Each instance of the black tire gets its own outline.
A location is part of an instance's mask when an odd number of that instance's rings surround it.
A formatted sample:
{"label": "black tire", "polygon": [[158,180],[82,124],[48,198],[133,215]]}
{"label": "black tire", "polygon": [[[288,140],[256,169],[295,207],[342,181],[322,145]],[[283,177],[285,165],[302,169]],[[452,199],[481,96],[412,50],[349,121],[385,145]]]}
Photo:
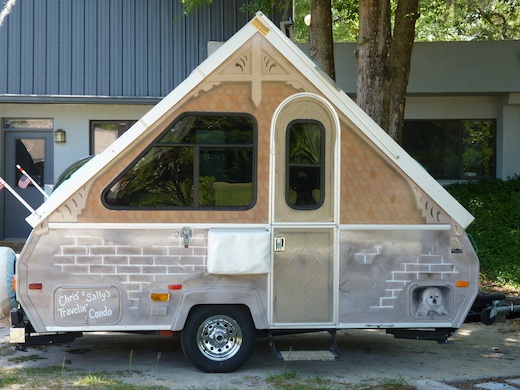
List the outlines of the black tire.
{"label": "black tire", "polygon": [[491,318],[491,312],[492,308],[490,307],[483,310],[482,309],[481,316],[481,322],[484,324],[489,326],[494,324],[496,320],[496,316],[495,316]]}
{"label": "black tire", "polygon": [[15,292],[13,288],[13,279],[15,272],[16,254],[11,248],[5,247],[0,247],[0,317],[9,317],[11,309],[18,307]]}
{"label": "black tire", "polygon": [[247,308],[239,306],[212,305],[214,306],[200,306],[193,309],[188,318],[181,334],[181,344],[186,358],[196,367],[204,372],[223,373],[231,372],[242,366],[250,358],[256,343],[256,331],[249,312]]}

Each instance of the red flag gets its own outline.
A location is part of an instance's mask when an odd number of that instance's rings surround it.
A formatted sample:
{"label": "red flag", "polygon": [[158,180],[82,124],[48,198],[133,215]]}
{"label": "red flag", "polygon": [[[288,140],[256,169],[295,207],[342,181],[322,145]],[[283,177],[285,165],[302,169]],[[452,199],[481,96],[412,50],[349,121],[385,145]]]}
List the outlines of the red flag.
{"label": "red flag", "polygon": [[28,186],[31,182],[30,178],[28,177],[24,174],[19,180],[18,183],[18,187],[19,187],[24,189],[28,187]]}

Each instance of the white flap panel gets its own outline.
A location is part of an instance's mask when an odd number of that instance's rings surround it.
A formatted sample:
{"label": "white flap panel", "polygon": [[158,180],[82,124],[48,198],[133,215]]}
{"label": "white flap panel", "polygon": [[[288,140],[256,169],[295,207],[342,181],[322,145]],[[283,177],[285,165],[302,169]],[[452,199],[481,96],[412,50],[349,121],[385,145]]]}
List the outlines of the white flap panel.
{"label": "white flap panel", "polygon": [[208,235],[208,260],[207,265],[209,273],[216,274],[234,275],[239,274],[264,274],[270,271],[270,233],[264,229],[210,229]]}

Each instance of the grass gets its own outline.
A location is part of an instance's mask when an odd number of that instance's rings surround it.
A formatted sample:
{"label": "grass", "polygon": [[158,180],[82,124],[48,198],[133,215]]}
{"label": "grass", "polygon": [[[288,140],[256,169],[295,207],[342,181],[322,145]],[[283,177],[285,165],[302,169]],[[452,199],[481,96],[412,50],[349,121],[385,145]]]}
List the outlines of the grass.
{"label": "grass", "polygon": [[6,388],[15,387],[19,389],[83,389],[87,388],[97,390],[167,390],[168,388],[163,386],[149,385],[144,384],[140,385],[131,384],[120,379],[113,379],[123,377],[115,373],[100,372],[96,373],[88,373],[77,371],[64,369],[60,366],[48,366],[48,367],[17,369],[0,368],[0,388]]}
{"label": "grass", "polygon": [[[64,369],[60,366],[48,366],[39,368],[0,368],[0,388],[5,389],[11,388],[24,389],[83,389],[87,388],[97,390],[165,390],[169,387],[147,384],[145,377],[142,384],[133,384],[123,378],[131,379],[134,373],[128,371],[118,372],[108,372],[104,371],[89,373],[76,370]],[[254,387],[281,390],[406,390],[415,389],[400,378],[383,380],[377,384],[351,384],[332,381],[317,377],[302,378],[297,370],[284,370],[276,374],[268,374],[263,381],[255,377]],[[242,388],[243,384],[238,387],[232,386],[219,387],[219,389],[235,389]],[[141,378],[146,374],[140,373]]]}
{"label": "grass", "polygon": [[81,377],[73,382],[73,386],[86,387],[93,389],[99,389],[128,390],[161,390],[168,389],[162,386],[138,385],[131,385],[123,381],[111,378],[104,374],[88,374]]}
{"label": "grass", "polygon": [[10,362],[13,363],[22,363],[32,361],[36,361],[41,359],[45,359],[45,358],[38,355],[21,355],[9,359]]}
{"label": "grass", "polygon": [[299,379],[299,373],[296,371],[289,370],[285,370],[281,372],[281,373],[273,375],[274,374],[268,374],[267,377],[266,381],[276,386],[277,388],[283,385],[288,381],[292,381],[296,379]]}
{"label": "grass", "polygon": [[467,232],[472,238],[477,248],[481,266],[481,284],[495,290],[499,290],[520,295],[520,175],[505,181],[499,179],[474,182],[463,184],[452,184],[445,187],[476,219],[468,228]]}
{"label": "grass", "polygon": [[416,388],[411,386],[401,377],[393,379],[384,379],[378,384],[353,384],[333,382],[319,377],[301,378],[298,371],[290,370],[284,370],[277,374],[268,374],[266,378],[266,383],[276,390],[358,390],[412,390]]}
{"label": "grass", "polygon": [[18,384],[20,380],[17,374],[18,373],[7,372],[3,373],[3,371],[0,375],[0,388],[4,388],[9,387],[9,386]]}
{"label": "grass", "polygon": [[410,385],[401,377],[400,377],[396,379],[386,379],[383,381],[383,385],[382,389],[387,390],[411,390],[416,388]]}

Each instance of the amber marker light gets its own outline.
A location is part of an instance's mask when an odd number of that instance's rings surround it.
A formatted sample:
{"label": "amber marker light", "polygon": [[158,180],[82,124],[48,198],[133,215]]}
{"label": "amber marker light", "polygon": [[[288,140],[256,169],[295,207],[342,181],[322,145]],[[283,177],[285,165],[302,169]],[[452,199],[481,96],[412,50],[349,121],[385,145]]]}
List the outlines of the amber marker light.
{"label": "amber marker light", "polygon": [[151,301],[161,302],[165,302],[169,301],[169,293],[167,292],[152,292],[151,291],[150,296]]}
{"label": "amber marker light", "polygon": [[462,288],[466,288],[469,287],[469,282],[466,280],[457,280],[456,283],[456,287]]}
{"label": "amber marker light", "polygon": [[13,275],[12,284],[13,291],[17,292],[16,291],[17,286],[16,279],[16,275]]}

